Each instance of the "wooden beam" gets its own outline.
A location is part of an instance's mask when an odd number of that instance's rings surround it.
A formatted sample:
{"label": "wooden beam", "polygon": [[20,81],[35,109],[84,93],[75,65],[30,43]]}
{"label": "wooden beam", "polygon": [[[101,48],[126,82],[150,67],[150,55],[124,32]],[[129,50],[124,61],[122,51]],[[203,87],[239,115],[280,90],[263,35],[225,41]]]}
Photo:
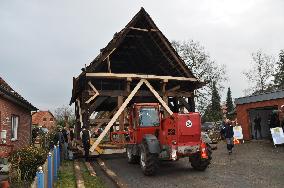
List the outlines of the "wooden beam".
{"label": "wooden beam", "polygon": [[179,89],[180,89],[180,85],[178,85],[166,91],[168,92],[175,91]]}
{"label": "wooden beam", "polygon": [[105,78],[122,79],[132,78],[133,79],[146,79],[163,80],[171,80],[186,81],[190,81],[194,82],[199,81],[195,78],[181,77],[165,76],[149,75],[131,74],[127,74],[109,73],[86,73],[86,77],[94,77]]}
{"label": "wooden beam", "polygon": [[[124,130],[124,113],[121,113],[120,117],[119,115],[119,130],[122,131]],[[118,108],[122,106],[121,105],[123,104],[123,96],[118,96]]]}
{"label": "wooden beam", "polygon": [[150,31],[147,29],[137,28],[133,27],[129,27],[129,29],[134,30],[142,31],[146,32]]}
{"label": "wooden beam", "polygon": [[91,152],[93,152],[99,144],[104,137],[115,122],[116,120],[122,112],[123,112],[127,105],[134,96],[135,94],[140,88],[144,82],[144,81],[142,78],[137,85],[135,87],[127,98],[118,110],[112,118],[110,122],[107,125],[104,130],[97,139],[90,149]]}
{"label": "wooden beam", "polygon": [[112,119],[106,118],[102,118],[104,119],[94,119],[90,120],[90,123],[93,124],[106,123],[107,123]]}
{"label": "wooden beam", "polygon": [[111,73],[111,69],[109,56],[107,56],[107,60],[108,68],[108,72]]}
{"label": "wooden beam", "polygon": [[79,112],[79,121],[80,119],[81,129],[83,127],[83,123],[82,112],[81,108],[80,101],[79,99],[76,99],[78,106],[79,110],[78,108]]}
{"label": "wooden beam", "polygon": [[111,51],[103,60],[104,62],[108,57],[109,59],[109,57],[116,49],[117,48],[113,48]]}
{"label": "wooden beam", "polygon": [[99,94],[99,93],[95,87],[94,87],[90,81],[88,83],[90,87],[91,87],[94,92],[94,95],[85,102],[87,105],[89,103],[96,98]]}
{"label": "wooden beam", "polygon": [[[126,97],[131,93],[124,90],[99,90],[100,95],[98,96],[103,97],[104,95],[104,97],[108,96],[109,97],[115,97],[122,96]],[[169,97],[192,97],[193,95],[193,93],[192,92],[182,91],[166,91],[166,95]],[[149,97],[153,96],[152,92],[144,90],[139,90],[135,95],[135,96],[144,97]],[[95,93],[92,91],[88,91],[90,95],[93,95]],[[163,94],[161,91],[157,91],[157,94],[158,92],[161,97]],[[98,97],[97,101],[99,99]]]}
{"label": "wooden beam", "polygon": [[169,114],[172,115],[173,113],[166,103],[164,101],[160,96],[151,85],[147,80],[144,80],[144,82],[146,85],[158,100]]}

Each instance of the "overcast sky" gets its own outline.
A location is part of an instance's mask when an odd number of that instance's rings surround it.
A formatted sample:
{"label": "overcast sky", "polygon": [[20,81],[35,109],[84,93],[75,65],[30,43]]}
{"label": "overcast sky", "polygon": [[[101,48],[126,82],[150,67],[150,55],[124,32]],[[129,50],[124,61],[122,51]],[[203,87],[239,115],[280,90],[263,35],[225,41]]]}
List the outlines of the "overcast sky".
{"label": "overcast sky", "polygon": [[0,0],[0,75],[18,92],[34,105],[42,110],[53,109],[64,104],[68,104],[71,96],[72,82],[72,77],[78,75],[85,64],[89,64],[98,54],[100,49],[104,47],[112,38],[114,33],[121,30],[139,10],[143,6],[166,37],[170,40],[185,40],[192,39],[201,43],[217,63],[226,65],[229,79],[225,86],[231,86],[232,92],[234,98],[244,95],[243,91],[248,85],[242,73],[248,66],[251,61],[251,53],[261,49],[268,54],[277,56],[280,50],[284,48],[284,0],[278,0],[175,0],[150,0],[146,1],[132,0],[104,0],[100,1],[92,0],[87,1],[57,0],[40,1],[36,0]]}

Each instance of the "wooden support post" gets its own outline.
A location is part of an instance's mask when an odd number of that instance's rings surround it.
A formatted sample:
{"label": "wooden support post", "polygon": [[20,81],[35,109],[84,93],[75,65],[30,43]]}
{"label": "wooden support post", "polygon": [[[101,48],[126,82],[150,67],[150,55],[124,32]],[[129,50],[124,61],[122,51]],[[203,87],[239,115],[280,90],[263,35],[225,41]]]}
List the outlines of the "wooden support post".
{"label": "wooden support post", "polygon": [[127,92],[130,92],[131,86],[130,88],[131,84],[130,86],[132,79],[131,78],[127,78],[126,89]]}
{"label": "wooden support post", "polygon": [[97,139],[90,149],[91,152],[93,152],[96,148],[107,133],[118,117],[121,114],[135,94],[139,89],[141,87],[145,80],[143,79],[141,79],[134,89],[132,91],[130,94],[118,110],[112,118],[110,122],[107,125],[104,130]]}
{"label": "wooden support post", "polygon": [[[119,117],[119,130],[122,131],[124,130],[124,111]],[[123,102],[123,96],[118,96],[118,108],[120,108],[122,106]]]}
{"label": "wooden support post", "polygon": [[109,73],[111,73],[111,68],[109,56],[107,56],[108,70]]}
{"label": "wooden support post", "polygon": [[82,112],[80,101],[79,99],[76,99],[78,106],[79,117],[81,128],[83,127],[83,123]]}
{"label": "wooden support post", "polygon": [[[168,80],[163,80],[162,87],[162,98],[163,100],[166,104],[168,107],[168,97],[166,91],[166,85],[168,82]],[[169,115],[169,113],[165,112],[164,115],[166,117],[170,116]]]}

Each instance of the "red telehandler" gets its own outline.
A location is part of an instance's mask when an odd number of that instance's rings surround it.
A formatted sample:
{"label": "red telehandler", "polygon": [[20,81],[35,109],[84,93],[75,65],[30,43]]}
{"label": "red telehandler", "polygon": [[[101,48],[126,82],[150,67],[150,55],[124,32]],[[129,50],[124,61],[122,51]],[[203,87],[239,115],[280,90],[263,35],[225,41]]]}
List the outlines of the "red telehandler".
{"label": "red telehandler", "polygon": [[126,147],[128,162],[131,163],[136,163],[140,162],[141,168],[145,175],[154,175],[157,169],[159,160],[170,160],[175,161],[184,157],[189,157],[189,161],[194,169],[204,171],[210,163],[211,157],[211,149],[201,140],[201,121],[199,113],[193,112],[182,114],[178,113],[174,113],[171,116],[165,117],[161,111],[159,103],[137,103],[132,106],[128,115],[129,117],[129,125],[127,133],[127,140],[128,142]]}

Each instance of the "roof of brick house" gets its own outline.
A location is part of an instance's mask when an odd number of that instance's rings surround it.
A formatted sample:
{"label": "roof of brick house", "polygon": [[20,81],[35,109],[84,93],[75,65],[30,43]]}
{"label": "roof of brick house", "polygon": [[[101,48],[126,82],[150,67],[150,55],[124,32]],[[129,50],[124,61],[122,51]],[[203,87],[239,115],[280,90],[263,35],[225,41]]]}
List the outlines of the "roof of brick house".
{"label": "roof of brick house", "polygon": [[48,114],[49,114],[54,118],[53,114],[49,111],[38,111],[40,112],[33,113],[32,116],[32,124],[34,125],[38,125],[45,115],[46,116]]}
{"label": "roof of brick house", "polygon": [[0,95],[7,99],[8,100],[17,104],[23,107],[32,111],[36,111],[38,109],[35,107],[12,88],[8,85],[2,77],[0,77]]}

